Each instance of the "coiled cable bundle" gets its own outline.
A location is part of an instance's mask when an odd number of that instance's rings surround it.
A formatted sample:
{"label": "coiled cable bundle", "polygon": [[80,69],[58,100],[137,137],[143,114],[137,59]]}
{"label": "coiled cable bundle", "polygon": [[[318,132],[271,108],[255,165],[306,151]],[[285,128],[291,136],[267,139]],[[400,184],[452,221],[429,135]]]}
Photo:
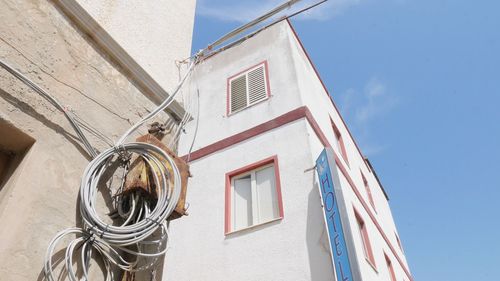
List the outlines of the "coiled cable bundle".
{"label": "coiled cable bundle", "polygon": [[[112,264],[125,271],[134,272],[146,269],[154,265],[158,257],[162,256],[166,251],[167,230],[166,219],[173,211],[180,196],[181,186],[180,173],[172,159],[161,148],[145,143],[125,143],[119,152],[114,148],[107,149],[90,162],[85,170],[80,187],[80,211],[84,224],[84,228],[70,228],[59,233],[50,243],[46,253],[44,270],[48,281],[54,280],[52,257],[54,253],[56,246],[64,236],[75,234],[80,236],[70,242],[65,253],[65,266],[70,280],[77,280],[76,271],[73,266],[73,258],[77,250],[81,250],[81,257],[85,279],[88,280],[87,273],[93,248],[95,249],[103,259],[106,270],[106,280],[113,280]],[[135,222],[126,225],[116,226],[110,225],[100,218],[96,208],[96,199],[99,182],[111,159],[123,151],[139,154],[152,169],[162,171],[159,178],[157,174],[153,173],[154,182],[157,187],[158,198],[154,207],[151,209],[145,204],[141,206],[133,205],[140,208],[144,208],[144,212],[136,216]],[[126,261],[119,252],[124,252],[131,256],[136,256],[134,261]],[[149,258],[149,262],[139,267],[139,257]],[[172,181],[167,177],[167,168],[165,160],[172,170]],[[144,246],[157,245],[154,252],[145,251]],[[155,240],[148,239],[158,231],[162,232],[160,238]],[[128,246],[135,246],[135,250]],[[169,186],[171,181],[174,186]],[[130,212],[132,217],[134,212]]]}
{"label": "coiled cable bundle", "polygon": [[[161,112],[170,105],[192,71],[197,59],[191,61],[185,74],[171,95],[154,110],[129,129],[118,141],[113,147],[107,149],[95,156],[85,169],[80,186],[80,213],[83,220],[83,228],[69,228],[58,233],[49,244],[45,257],[44,268],[45,277],[49,281],[57,280],[53,268],[64,261],[63,265],[69,279],[73,281],[78,280],[76,270],[73,264],[73,257],[78,255],[79,250],[82,266],[82,274],[85,281],[89,279],[88,272],[93,253],[97,253],[102,258],[105,269],[106,280],[114,280],[112,265],[129,272],[135,272],[151,268],[167,249],[168,230],[166,220],[175,208],[180,197],[181,191],[181,177],[180,172],[173,159],[165,151],[158,147],[147,143],[137,142],[125,143],[126,138],[141,126]],[[159,171],[151,173],[156,190],[157,200],[152,203],[134,194],[130,196],[119,196],[121,201],[117,203],[119,216],[125,216],[125,221],[120,225],[107,224],[99,215],[96,207],[97,203],[98,186],[103,176],[110,166],[110,162],[126,155],[130,157],[133,153],[143,159],[150,171]],[[70,241],[63,258],[53,260],[55,248],[65,237],[76,234],[77,238]],[[128,204],[128,211],[123,210],[123,204]],[[125,257],[133,259],[128,261]],[[159,233],[159,237],[154,236]]]}

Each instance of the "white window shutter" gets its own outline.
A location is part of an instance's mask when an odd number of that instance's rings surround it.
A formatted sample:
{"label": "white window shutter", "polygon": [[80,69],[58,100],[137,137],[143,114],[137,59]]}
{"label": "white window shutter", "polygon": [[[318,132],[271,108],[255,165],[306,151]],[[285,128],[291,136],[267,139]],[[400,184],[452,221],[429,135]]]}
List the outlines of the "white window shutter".
{"label": "white window shutter", "polygon": [[266,98],[267,97],[266,84],[265,79],[264,66],[262,65],[257,68],[248,72],[248,79],[249,105],[253,104]]}
{"label": "white window shutter", "polygon": [[234,228],[235,230],[247,227],[253,225],[252,206],[252,199],[251,178],[249,174],[248,176],[234,180],[234,189],[233,208]]}
{"label": "white window shutter", "polygon": [[258,208],[259,220],[261,222],[272,220],[279,217],[279,213],[277,193],[276,187],[274,166],[269,166],[269,167],[256,171],[255,175],[256,179],[256,183]]}
{"label": "white window shutter", "polygon": [[230,84],[231,98],[231,112],[233,112],[246,107],[248,105],[247,100],[247,80],[246,75],[243,75],[239,77],[232,80]]}

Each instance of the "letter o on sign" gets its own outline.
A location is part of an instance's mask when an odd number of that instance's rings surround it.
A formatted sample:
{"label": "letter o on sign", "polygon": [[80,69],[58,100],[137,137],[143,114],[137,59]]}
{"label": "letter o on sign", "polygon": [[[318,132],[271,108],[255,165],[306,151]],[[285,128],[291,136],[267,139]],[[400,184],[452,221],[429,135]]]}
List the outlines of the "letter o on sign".
{"label": "letter o on sign", "polygon": [[[328,192],[325,197],[324,200],[325,207],[327,211],[327,212],[331,212],[333,209],[335,201],[333,192]],[[329,203],[330,201],[330,205]]]}

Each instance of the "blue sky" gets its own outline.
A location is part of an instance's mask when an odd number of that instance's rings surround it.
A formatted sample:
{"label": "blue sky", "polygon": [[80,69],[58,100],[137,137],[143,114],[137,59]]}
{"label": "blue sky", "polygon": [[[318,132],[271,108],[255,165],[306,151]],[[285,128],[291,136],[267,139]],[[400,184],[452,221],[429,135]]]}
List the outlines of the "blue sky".
{"label": "blue sky", "polygon": [[[500,275],[500,140],[500,1],[418,0],[331,0],[308,15],[297,18],[292,21],[363,152],[370,158],[390,197],[390,203],[412,273],[417,281],[497,280]],[[233,1],[225,0],[198,0],[193,46],[194,51],[200,49],[224,33],[281,2],[276,0]]]}

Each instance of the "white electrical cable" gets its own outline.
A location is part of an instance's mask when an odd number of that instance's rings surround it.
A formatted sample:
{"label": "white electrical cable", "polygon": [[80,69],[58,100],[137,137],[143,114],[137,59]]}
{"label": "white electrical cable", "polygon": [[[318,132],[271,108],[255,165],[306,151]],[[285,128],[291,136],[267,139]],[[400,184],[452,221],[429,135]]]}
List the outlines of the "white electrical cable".
{"label": "white electrical cable", "polygon": [[[48,281],[55,281],[53,269],[54,265],[52,259],[57,244],[65,237],[69,235],[78,235],[67,245],[63,262],[68,278],[73,281],[78,281],[76,271],[73,265],[73,258],[79,250],[83,268],[82,272],[85,281],[89,279],[88,272],[91,262],[92,253],[96,252],[103,260],[107,281],[113,280],[113,274],[112,265],[126,271],[134,272],[146,269],[152,266],[167,251],[166,242],[168,235],[166,220],[175,208],[179,199],[181,190],[181,180],[180,173],[173,159],[161,149],[151,144],[135,142],[125,143],[126,139],[141,126],[167,108],[174,100],[197,62],[197,57],[190,64],[186,72],[171,95],[154,110],[126,131],[114,146],[98,154],[81,130],[81,125],[106,143],[110,144],[109,138],[94,129],[90,125],[63,106],[59,101],[12,67],[0,60],[0,65],[10,73],[43,97],[63,113],[93,159],[85,169],[80,188],[80,211],[84,224],[84,229],[76,228],[69,228],[58,233],[50,243],[45,256],[44,269],[45,276]],[[124,214],[121,199],[118,203],[117,210],[120,216],[126,215],[125,221],[119,226],[109,225],[100,218],[96,209],[96,198],[98,185],[102,176],[113,160],[130,153],[135,153],[144,160],[152,171],[160,171],[160,175],[153,172],[153,180],[156,186],[157,200],[152,209],[147,200],[140,198],[135,194],[130,195],[129,211]],[[186,112],[172,137],[171,147],[177,141],[185,125],[191,119],[191,114]],[[119,252],[125,252],[135,257],[135,261],[125,261]],[[139,266],[139,257],[150,259],[151,261]],[[162,235],[159,239],[147,240],[159,231]],[[123,191],[124,177],[119,190]],[[189,96],[187,102],[191,108],[191,100]],[[135,246],[135,250],[131,250],[131,246]],[[149,251],[144,250],[147,245]]]}
{"label": "white electrical cable", "polygon": [[173,102],[175,97],[186,80],[191,73],[196,62],[193,60],[187,70],[183,78],[179,82],[177,86],[171,95],[154,110],[134,125],[117,141],[116,145],[118,146],[124,142],[126,138],[132,134],[135,130],[154,117],[165,109]]}
{"label": "white electrical cable", "polygon": [[[166,220],[176,207],[181,191],[181,179],[180,172],[173,159],[164,151],[158,147],[147,143],[135,142],[125,143],[126,138],[142,125],[156,116],[171,104],[192,71],[196,63],[196,58],[190,64],[186,73],[170,96],[154,110],[126,131],[114,146],[95,156],[85,169],[80,186],[80,213],[84,223],[84,229],[72,228],[62,231],[50,242],[45,258],[44,272],[48,281],[55,280],[54,276],[52,258],[56,246],[65,236],[74,235],[79,236],[70,242],[66,250],[64,261],[68,276],[71,281],[78,281],[75,271],[72,258],[77,250],[81,250],[84,280],[88,280],[88,269],[90,265],[91,254],[94,249],[103,258],[106,271],[106,280],[112,280],[113,276],[112,265],[129,272],[134,272],[151,267],[167,251],[166,242],[168,235]],[[128,212],[122,212],[121,207],[117,208],[119,216],[127,215],[125,222],[118,226],[106,223],[99,215],[96,207],[98,188],[101,178],[109,167],[110,163],[118,158],[133,153],[141,157],[152,171],[159,171],[159,175],[153,172],[153,181],[156,187],[157,200],[153,207],[147,201],[140,198],[132,197]],[[135,257],[135,261],[127,261],[121,257],[120,252],[125,252]],[[191,116],[186,114],[179,125],[180,130]],[[149,240],[158,232],[162,233],[159,239]],[[139,266],[139,258],[151,261]],[[123,180],[119,191],[123,187]]]}
{"label": "white electrical cable", "polygon": [[[84,280],[88,280],[88,272],[93,249],[102,257],[106,272],[106,280],[114,280],[111,265],[115,265],[123,270],[133,272],[151,267],[166,251],[167,227],[166,220],[175,208],[180,196],[181,188],[181,180],[180,173],[173,159],[161,149],[151,144],[135,142],[125,143],[126,138],[141,126],[164,110],[172,103],[196,64],[196,60],[191,61],[187,71],[171,95],[154,110],[129,129],[117,142],[114,146],[98,154],[81,130],[80,125],[85,127],[100,139],[109,144],[109,138],[98,132],[63,106],[59,101],[12,67],[0,60],[0,66],[38,93],[58,109],[63,112],[90,155],[94,158],[85,169],[80,188],[80,212],[84,222],[84,229],[76,228],[70,228],[62,231],[50,242],[46,253],[44,267],[45,278],[50,281],[54,280],[53,264],[52,259],[56,245],[65,237],[69,235],[79,236],[70,242],[65,251],[64,267],[70,280],[74,281],[78,280],[73,264],[73,258],[76,251],[80,250],[83,269]],[[135,153],[145,160],[151,171],[160,171],[160,176],[152,172],[158,198],[155,205],[151,210],[148,202],[132,194],[127,219],[119,226],[109,225],[100,218],[96,209],[96,202],[97,188],[101,177],[109,166],[110,162],[118,156],[123,156],[124,153]],[[192,115],[186,113],[179,125],[173,139],[177,140],[182,129]],[[119,251],[125,252],[136,257],[135,261],[127,261],[121,257]],[[139,257],[150,258],[151,262],[138,266]],[[152,240],[146,240],[159,231],[162,233],[160,239]],[[157,246],[153,252],[144,252],[144,246]],[[118,203],[118,214],[123,215],[121,203]],[[120,190],[122,190],[124,182],[123,177]],[[137,250],[129,249],[133,244]],[[173,173],[169,174],[169,168]],[[164,163],[166,159],[168,166]]]}
{"label": "white electrical cable", "polygon": [[186,162],[189,162],[190,160],[191,154],[196,138],[198,131],[199,124],[200,108],[199,93],[199,89],[197,89],[197,109],[196,118],[195,129],[190,147],[188,153],[187,159]]}
{"label": "white electrical cable", "polygon": [[21,73],[6,63],[0,60],[0,66],[2,67],[33,90],[39,94],[43,97],[58,109],[64,114],[75,131],[80,139],[83,143],[88,153],[93,157],[97,156],[97,153],[81,130],[75,119],[69,114],[67,109],[55,98],[49,94],[36,84],[30,80],[25,76]]}
{"label": "white electrical cable", "polygon": [[[125,246],[137,243],[148,237],[157,230],[159,224],[168,217],[175,207],[180,195],[180,173],[173,160],[170,156],[161,149],[153,145],[145,143],[127,143],[122,146],[124,150],[131,153],[136,153],[142,157],[150,167],[152,171],[158,170],[162,171],[160,180],[154,172],[153,174],[158,194],[158,200],[155,207],[150,213],[148,218],[138,223],[121,227],[113,226],[106,223],[97,215],[96,204],[97,186],[102,175],[105,171],[109,159],[117,153],[115,148],[108,149],[100,154],[94,159],[90,163],[84,172],[80,189],[80,213],[86,225],[92,228],[91,231],[109,243],[118,246]],[[166,175],[167,167],[163,164],[162,159],[166,159],[173,170],[173,187],[168,186],[169,180]],[[167,193],[171,190],[171,194]]]}

